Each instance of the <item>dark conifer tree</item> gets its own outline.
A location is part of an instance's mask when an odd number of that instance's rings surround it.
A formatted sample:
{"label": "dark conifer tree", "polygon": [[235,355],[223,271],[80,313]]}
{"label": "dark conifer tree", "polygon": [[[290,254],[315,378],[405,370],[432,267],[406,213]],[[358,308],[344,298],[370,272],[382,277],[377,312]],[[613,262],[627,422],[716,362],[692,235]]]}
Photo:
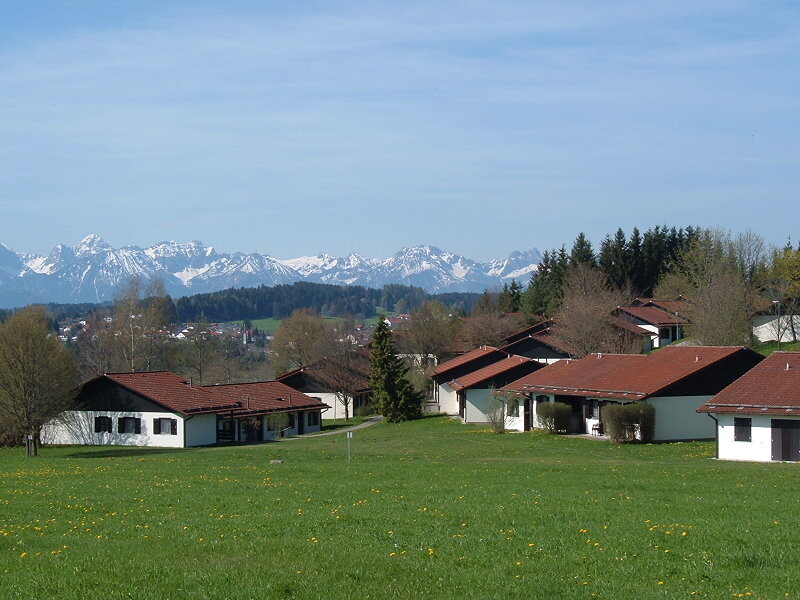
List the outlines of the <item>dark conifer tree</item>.
{"label": "dark conifer tree", "polygon": [[418,418],[422,415],[422,398],[414,389],[407,377],[408,369],[400,358],[396,356],[392,338],[392,333],[387,322],[381,318],[373,333],[371,345],[372,350],[370,358],[370,384],[373,395],[373,400],[381,413],[388,422],[398,422]]}
{"label": "dark conifer tree", "polygon": [[570,255],[570,265],[575,266],[579,264],[587,263],[592,265],[596,265],[596,259],[592,245],[583,232],[581,232],[576,239],[573,245]]}

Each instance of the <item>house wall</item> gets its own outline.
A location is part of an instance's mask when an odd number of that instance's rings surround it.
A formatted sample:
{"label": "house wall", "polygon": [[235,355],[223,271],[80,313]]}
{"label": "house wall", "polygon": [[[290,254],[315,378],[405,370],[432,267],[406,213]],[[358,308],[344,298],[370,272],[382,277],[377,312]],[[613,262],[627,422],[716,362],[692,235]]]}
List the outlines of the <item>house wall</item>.
{"label": "house wall", "polygon": [[[718,420],[717,432],[718,436],[718,455],[719,459],[732,460],[770,462],[772,455],[771,441],[772,437],[771,424],[773,416],[755,415],[740,415],[720,414],[715,416]],[[734,441],[734,419],[738,416],[752,418],[751,437],[751,442]],[[707,415],[703,414],[706,419],[713,424],[714,420]]]}
{"label": "house wall", "polygon": [[704,414],[697,413],[696,409],[710,399],[711,395],[701,396],[670,396],[651,398],[644,401],[655,406],[656,413],[655,418],[656,422],[654,437],[656,441],[703,439],[713,439],[715,435],[715,429],[714,422]]}
{"label": "house wall", "polygon": [[459,415],[459,405],[457,392],[446,383],[437,385],[436,389],[438,393],[437,395],[439,407],[439,411],[451,415]]}
{"label": "house wall", "polygon": [[[761,342],[772,341],[776,341],[778,336],[777,323],[778,315],[758,315],[753,318],[753,335]],[[780,328],[785,330],[781,332],[781,342],[792,342],[794,338],[788,316],[782,315],[781,320]],[[795,332],[800,339],[800,316],[795,315],[793,319]]]}
{"label": "house wall", "polygon": [[491,392],[489,389],[479,389],[477,388],[464,390],[466,402],[465,407],[464,423],[484,423],[488,422],[486,415],[489,399]]}
{"label": "house wall", "polygon": [[[42,441],[46,444],[116,445],[136,446],[169,447],[179,448],[184,446],[184,418],[174,413],[166,412],[97,411],[67,411],[45,424],[42,433]],[[155,434],[153,419],[158,418],[173,419],[177,421],[177,435],[165,434]],[[141,433],[118,433],[118,418],[133,417],[140,419]],[[94,421],[97,416],[106,416],[111,418],[112,432],[94,432]]]}
{"label": "house wall", "polygon": [[184,425],[186,436],[185,442],[187,447],[210,445],[216,443],[216,429],[217,419],[216,414],[201,414],[185,418]]}
{"label": "house wall", "polygon": [[[327,392],[308,392],[308,394],[329,405],[331,408],[322,413],[322,419],[331,419],[344,418],[345,414],[344,407],[339,401],[335,393]],[[351,402],[349,410],[350,417],[352,415],[353,403]]]}

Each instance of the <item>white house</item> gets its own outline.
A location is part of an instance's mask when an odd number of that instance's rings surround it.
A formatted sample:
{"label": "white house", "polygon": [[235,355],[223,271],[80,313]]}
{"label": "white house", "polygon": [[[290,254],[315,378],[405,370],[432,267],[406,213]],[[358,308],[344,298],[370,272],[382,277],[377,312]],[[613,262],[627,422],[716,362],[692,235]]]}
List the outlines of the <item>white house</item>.
{"label": "white house", "polygon": [[764,358],[745,347],[684,347],[670,346],[647,355],[593,354],[578,360],[560,361],[504,386],[503,391],[517,393],[523,397],[525,413],[531,413],[530,427],[537,427],[536,406],[542,402],[560,402],[571,406],[572,415],[568,433],[602,433],[601,407],[609,403],[647,402],[656,408],[655,440],[710,439],[714,437],[713,423],[696,414],[697,408]]}
{"label": "white house", "polygon": [[725,388],[701,406],[697,411],[704,414],[715,424],[717,445],[717,458],[730,460],[767,461],[800,461],[800,352],[775,352],[751,370]]}
{"label": "white house", "polygon": [[[494,398],[493,392],[508,383],[544,367],[544,364],[529,358],[512,355],[479,369],[472,371],[450,381],[448,386],[455,391],[458,404],[458,414],[465,423],[485,423],[489,421],[488,413],[493,409]],[[519,412],[519,405],[512,403],[507,408],[506,429],[522,429],[524,415]]]}
{"label": "white house", "polygon": [[183,447],[208,445],[223,442],[247,442],[267,440],[278,436],[299,434],[317,431],[321,428],[321,412],[329,408],[326,404],[276,381],[214,386],[196,386],[173,372],[150,372],[105,374],[84,384],[77,397],[75,410],[66,411],[44,425],[41,442],[48,444],[128,445],[132,446]]}
{"label": "white house", "polygon": [[283,374],[275,379],[300,392],[318,398],[332,408],[322,413],[324,419],[334,419],[345,418],[345,407],[341,399],[346,399],[348,405],[347,418],[357,415],[366,414],[372,410],[371,401],[372,392],[369,381],[369,351],[363,349],[348,355],[334,356]]}
{"label": "white house", "polygon": [[457,392],[450,383],[459,377],[470,373],[508,357],[509,354],[491,346],[482,346],[476,349],[445,362],[439,364],[429,372],[433,380],[433,400],[438,406],[439,412],[454,415],[460,414],[460,407]]}

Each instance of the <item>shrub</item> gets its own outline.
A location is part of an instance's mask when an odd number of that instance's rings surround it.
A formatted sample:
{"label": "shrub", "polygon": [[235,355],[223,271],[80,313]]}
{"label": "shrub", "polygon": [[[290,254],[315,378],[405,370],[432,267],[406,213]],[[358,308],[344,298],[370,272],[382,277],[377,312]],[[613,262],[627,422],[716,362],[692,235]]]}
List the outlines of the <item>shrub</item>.
{"label": "shrub", "polygon": [[638,432],[640,441],[647,443],[652,442],[654,434],[655,422],[655,408],[651,405],[643,403],[632,403],[627,405],[615,404],[609,404],[602,407],[601,412],[601,419],[605,429],[612,441],[618,443],[636,441]]}
{"label": "shrub", "polygon": [[536,413],[540,424],[550,433],[555,433],[559,431],[566,431],[568,427],[572,408],[568,405],[560,402],[539,402],[537,404]]}
{"label": "shrub", "polygon": [[644,403],[636,403],[625,406],[626,411],[631,413],[634,422],[638,427],[640,441],[644,443],[650,443],[654,440],[655,418],[655,406]]}
{"label": "shrub", "polygon": [[497,434],[505,432],[507,409],[507,403],[509,399],[503,396],[490,394],[486,402],[486,415],[491,431]]}

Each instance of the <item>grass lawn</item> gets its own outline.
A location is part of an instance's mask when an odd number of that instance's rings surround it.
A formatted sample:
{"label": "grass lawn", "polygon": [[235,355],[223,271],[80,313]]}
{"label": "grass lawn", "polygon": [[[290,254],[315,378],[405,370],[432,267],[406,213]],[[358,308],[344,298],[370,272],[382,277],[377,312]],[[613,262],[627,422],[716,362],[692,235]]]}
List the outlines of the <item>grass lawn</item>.
{"label": "grass lawn", "polygon": [[[768,356],[779,349],[777,342],[773,341],[757,345],[752,348],[756,351],[765,356]],[[800,351],[800,342],[784,342],[780,344],[780,351],[791,351],[795,352]]]}
{"label": "grass lawn", "polygon": [[41,598],[75,599],[330,598],[540,598],[544,599],[783,598],[800,594],[798,465],[730,463],[711,460],[713,443],[618,446],[598,441],[533,434],[496,435],[440,417],[396,425],[382,423],[354,433],[352,462],[347,463],[345,435],[246,446],[181,450],[69,447],[44,449],[39,459],[24,459],[22,449],[0,449],[0,594],[4,599]]}

